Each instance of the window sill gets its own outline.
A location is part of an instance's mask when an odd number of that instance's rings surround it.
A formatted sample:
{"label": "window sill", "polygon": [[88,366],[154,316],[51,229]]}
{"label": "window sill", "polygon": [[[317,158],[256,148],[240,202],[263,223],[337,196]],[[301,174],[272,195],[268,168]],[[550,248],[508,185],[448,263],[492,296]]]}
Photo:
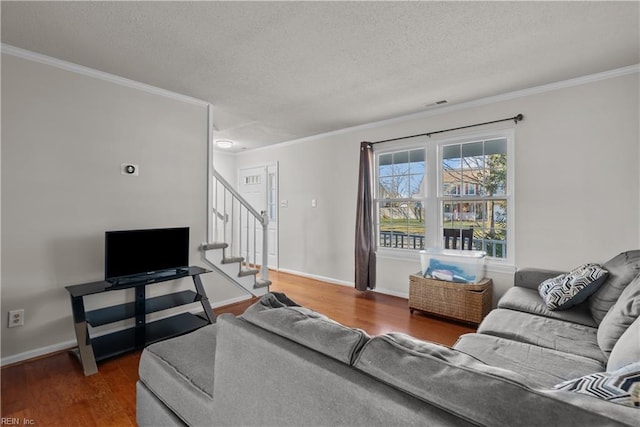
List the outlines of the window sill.
{"label": "window sill", "polygon": [[486,264],[486,268],[487,272],[499,273],[506,274],[514,274],[516,270],[516,266],[513,264],[507,261],[491,259],[487,259]]}
{"label": "window sill", "polygon": [[[402,261],[414,263],[419,267],[420,265],[420,255],[418,250],[379,248],[376,252],[377,258],[398,261]],[[486,271],[489,273],[514,274],[516,270],[516,266],[512,263],[506,260],[501,260],[489,258],[486,258]]]}
{"label": "window sill", "polygon": [[420,257],[419,250],[407,249],[399,249],[379,248],[376,252],[377,257],[381,259],[388,259],[406,261],[415,261],[420,262]]}

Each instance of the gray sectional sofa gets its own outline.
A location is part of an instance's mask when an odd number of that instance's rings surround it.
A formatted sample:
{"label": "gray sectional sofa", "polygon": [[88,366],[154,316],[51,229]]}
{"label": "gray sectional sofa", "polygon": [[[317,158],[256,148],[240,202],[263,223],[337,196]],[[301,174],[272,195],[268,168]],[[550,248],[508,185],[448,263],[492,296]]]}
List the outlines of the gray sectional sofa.
{"label": "gray sectional sofa", "polygon": [[559,272],[529,269],[516,272],[514,284],[480,325],[477,333],[463,335],[452,348],[423,341],[398,333],[371,337],[361,330],[345,327],[288,299],[284,294],[269,293],[239,316],[221,315],[216,323],[189,334],[149,346],[141,356],[137,389],[137,419],[140,426],[181,425],[287,425],[338,426],[342,425],[499,426],[579,426],[640,425],[640,408],[589,395],[590,387],[574,387],[595,376],[597,385],[625,369],[633,374],[640,360],[640,250],[622,253],[602,265],[609,273],[607,280],[584,302],[566,311],[549,311],[538,294],[538,284]]}

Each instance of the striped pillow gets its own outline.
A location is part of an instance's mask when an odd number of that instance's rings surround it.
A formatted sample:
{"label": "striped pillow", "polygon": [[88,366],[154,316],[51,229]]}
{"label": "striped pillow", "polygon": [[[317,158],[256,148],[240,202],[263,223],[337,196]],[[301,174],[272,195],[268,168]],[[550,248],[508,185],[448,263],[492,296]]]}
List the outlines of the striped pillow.
{"label": "striped pillow", "polygon": [[590,374],[579,378],[566,381],[554,386],[553,389],[573,392],[592,396],[615,403],[637,407],[640,411],[640,362],[636,362],[619,369],[613,372],[602,372]]}
{"label": "striped pillow", "polygon": [[545,303],[550,310],[564,310],[581,303],[597,290],[600,285],[605,281],[608,276],[608,272],[596,264],[587,263],[578,267],[569,273],[560,275],[542,282],[538,287],[539,293]]}

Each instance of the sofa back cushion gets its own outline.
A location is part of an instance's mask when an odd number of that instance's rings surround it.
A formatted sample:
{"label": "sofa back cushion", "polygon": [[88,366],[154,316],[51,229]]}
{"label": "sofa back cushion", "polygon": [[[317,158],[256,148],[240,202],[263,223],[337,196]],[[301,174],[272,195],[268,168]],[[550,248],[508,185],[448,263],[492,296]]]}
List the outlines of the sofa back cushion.
{"label": "sofa back cushion", "polygon": [[593,317],[597,324],[599,324],[612,306],[613,306],[624,289],[640,271],[640,250],[632,250],[620,254],[603,264],[602,267],[609,272],[608,278],[592,296],[588,300],[589,308]]}
{"label": "sofa back cushion", "polygon": [[229,314],[222,313],[217,319],[218,330],[215,363],[215,379],[211,411],[213,415],[206,422],[192,424],[206,426],[379,426],[420,426],[427,423],[433,426],[477,426],[477,423],[466,423],[455,415],[426,404],[418,399],[379,381],[339,361]]}
{"label": "sofa back cushion", "polygon": [[607,371],[610,372],[615,371],[634,362],[640,361],[640,317],[638,317],[627,329],[618,340],[611,351],[607,364]]}
{"label": "sofa back cushion", "polygon": [[[382,381],[471,422],[486,426],[503,425],[521,425],[525,423],[540,425],[558,425],[570,420],[571,425],[605,425],[614,424],[610,417],[621,416],[625,419],[634,419],[635,409],[602,401],[590,402],[591,397],[579,396],[565,396],[554,390],[543,390],[530,387],[526,378],[516,372],[485,364],[462,352],[439,345],[421,341],[399,333],[393,333],[372,338],[363,348],[354,367]],[[535,407],[535,415],[530,411]],[[632,412],[623,412],[630,408]]]}
{"label": "sofa back cushion", "polygon": [[349,365],[353,363],[356,356],[362,347],[370,338],[366,332],[359,329],[347,327],[336,322],[321,314],[300,306],[288,298],[282,293],[266,293],[258,302],[248,308],[240,317],[250,323],[291,340]]}
{"label": "sofa back cushion", "polygon": [[622,292],[618,299],[607,313],[598,327],[597,338],[598,344],[603,352],[608,356],[618,340],[627,329],[640,315],[640,275],[638,275]]}

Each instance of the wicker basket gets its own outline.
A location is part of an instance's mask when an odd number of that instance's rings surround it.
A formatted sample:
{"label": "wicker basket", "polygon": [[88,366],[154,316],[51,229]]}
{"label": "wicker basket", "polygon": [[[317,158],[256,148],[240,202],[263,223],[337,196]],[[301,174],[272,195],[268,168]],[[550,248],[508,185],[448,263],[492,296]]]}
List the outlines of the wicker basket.
{"label": "wicker basket", "polygon": [[410,276],[409,297],[409,307],[412,313],[416,309],[426,312],[475,324],[479,324],[492,307],[492,280],[488,278],[474,284],[463,284],[425,278],[418,274]]}

